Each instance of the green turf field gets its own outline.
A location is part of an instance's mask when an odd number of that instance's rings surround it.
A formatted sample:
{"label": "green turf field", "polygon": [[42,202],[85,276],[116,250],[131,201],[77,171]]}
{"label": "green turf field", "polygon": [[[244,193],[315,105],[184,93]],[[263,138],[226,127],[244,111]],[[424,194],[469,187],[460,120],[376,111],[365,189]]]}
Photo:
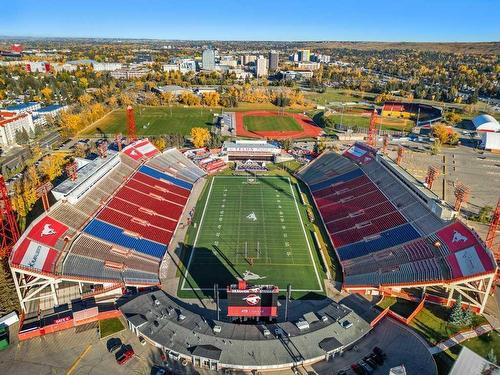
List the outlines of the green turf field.
{"label": "green turf field", "polygon": [[252,116],[244,116],[243,119],[244,127],[249,131],[301,131],[302,128],[297,122],[294,118],[287,116]]}
{"label": "green turf field", "polygon": [[323,294],[322,278],[323,274],[317,262],[316,250],[305,225],[303,209],[296,188],[288,177],[257,177],[253,183],[248,177],[226,176],[216,176],[207,185],[208,192],[207,198],[200,201],[196,208],[196,232],[192,250],[186,258],[187,277],[182,279],[179,292],[195,290],[212,290],[216,282],[222,289],[240,277],[244,278],[253,284],[277,284],[283,291],[290,282],[295,292]]}
{"label": "green turf field", "polygon": [[[210,127],[213,122],[213,115],[214,111],[206,108],[162,107],[153,107],[135,106],[134,111],[137,131],[138,135],[147,136],[152,136],[166,134],[178,134],[189,135],[192,127],[202,127],[206,128]],[[84,130],[80,135],[100,135],[105,134],[113,136],[118,133],[126,134],[127,121],[126,116],[126,111],[123,109],[119,109],[112,112],[95,123],[90,127]]]}

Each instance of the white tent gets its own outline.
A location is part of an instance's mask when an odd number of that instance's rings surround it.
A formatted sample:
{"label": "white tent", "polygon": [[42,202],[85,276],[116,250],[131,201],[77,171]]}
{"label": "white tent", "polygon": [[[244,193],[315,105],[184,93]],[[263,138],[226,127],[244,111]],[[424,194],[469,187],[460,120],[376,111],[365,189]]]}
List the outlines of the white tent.
{"label": "white tent", "polygon": [[493,117],[489,115],[485,114],[483,114],[475,117],[472,121],[476,131],[481,132],[483,131],[488,132],[499,132],[500,130],[500,125],[498,121]]}
{"label": "white tent", "polygon": [[496,151],[500,151],[500,133],[484,132],[486,133],[482,133],[481,138],[481,148],[483,148],[486,150]]}

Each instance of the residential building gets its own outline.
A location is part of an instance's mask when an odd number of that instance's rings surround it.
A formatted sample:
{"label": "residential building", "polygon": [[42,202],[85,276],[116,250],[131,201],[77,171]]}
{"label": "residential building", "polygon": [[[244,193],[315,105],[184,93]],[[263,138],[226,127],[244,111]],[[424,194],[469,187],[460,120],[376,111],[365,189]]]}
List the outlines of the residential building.
{"label": "residential building", "polygon": [[32,116],[34,125],[46,125],[49,118],[54,118],[60,112],[68,108],[68,106],[66,105],[53,104],[33,111],[33,115]]}
{"label": "residential building", "polygon": [[111,72],[111,76],[116,79],[131,79],[140,78],[146,75],[150,72],[150,70],[146,68],[131,67],[129,68],[124,68],[117,70]]}
{"label": "residential building", "polygon": [[268,75],[268,60],[262,56],[259,56],[256,61],[256,76],[259,77],[264,77]]}
{"label": "residential building", "polygon": [[183,93],[189,93],[193,92],[189,89],[176,85],[166,85],[162,86],[158,86],[151,89],[151,91],[152,91],[159,94],[165,93],[169,93],[173,95],[173,96],[177,96]]}
{"label": "residential building", "polygon": [[257,60],[257,56],[255,55],[242,55],[241,58],[241,65],[247,65],[256,61]]}
{"label": "residential building", "polygon": [[312,70],[310,71],[317,70],[320,68],[320,63],[314,62],[299,62],[297,65],[299,69],[308,70]]}
{"label": "residential building", "polygon": [[30,113],[1,112],[0,113],[0,146],[10,146],[16,144],[16,132],[25,129],[29,133],[34,133],[34,124]]}
{"label": "residential building", "polygon": [[4,109],[7,112],[11,112],[16,114],[25,113],[30,113],[35,111],[41,109],[41,104],[38,102],[26,102],[28,103],[23,103],[9,106]]}
{"label": "residential building", "polygon": [[123,64],[119,63],[107,62],[93,62],[92,64],[94,71],[114,71],[122,68]]}
{"label": "residential building", "polygon": [[50,71],[51,67],[49,63],[47,62],[27,62],[26,65],[26,71],[32,73],[38,72],[42,73],[46,73]]}
{"label": "residential building", "polygon": [[311,71],[281,71],[280,73],[283,80],[292,80],[309,79],[313,77],[313,72]]}
{"label": "residential building", "polygon": [[317,54],[312,54],[311,57],[311,61],[321,63],[330,63],[331,59],[331,56],[327,55]]}
{"label": "residential building", "polygon": [[153,59],[151,55],[147,53],[142,52],[137,54],[135,59],[135,63],[140,64],[146,64],[153,63]]}
{"label": "residential building", "polygon": [[221,56],[220,63],[220,65],[224,65],[232,68],[236,68],[237,66],[237,60],[232,56]]}
{"label": "residential building", "polygon": [[52,69],[56,72],[63,72],[61,71],[71,72],[76,71],[77,67],[77,66],[72,64],[66,63],[56,63],[52,64]]}
{"label": "residential building", "polygon": [[191,72],[195,72],[196,70],[196,61],[192,59],[184,59],[182,60],[181,60],[179,65],[180,67],[180,71],[183,73]]}
{"label": "residential building", "polygon": [[208,70],[210,71],[215,70],[215,51],[212,49],[205,49],[202,54],[202,66],[203,70]]}
{"label": "residential building", "polygon": [[296,62],[300,61],[299,60],[299,55],[296,51],[295,53],[289,55],[289,61]]}
{"label": "residential building", "polygon": [[269,54],[268,58],[269,60],[269,70],[271,71],[275,71],[278,69],[279,57],[279,52],[275,51],[270,51]]}
{"label": "residential building", "polygon": [[301,61],[306,61],[304,62],[310,61],[310,50],[306,49],[301,49],[303,50],[298,50],[298,60]]}
{"label": "residential building", "polygon": [[178,64],[164,64],[163,63],[162,68],[164,72],[176,71],[180,71],[180,65]]}

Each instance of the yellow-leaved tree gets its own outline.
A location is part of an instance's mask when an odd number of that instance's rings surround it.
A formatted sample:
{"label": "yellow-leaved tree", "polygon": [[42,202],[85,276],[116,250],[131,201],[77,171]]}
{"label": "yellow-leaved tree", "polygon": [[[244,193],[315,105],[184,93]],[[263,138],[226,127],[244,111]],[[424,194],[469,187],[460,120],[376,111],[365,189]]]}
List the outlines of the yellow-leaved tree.
{"label": "yellow-leaved tree", "polygon": [[220,97],[219,93],[215,92],[207,92],[202,94],[202,103],[205,105],[209,106],[214,107],[219,105],[219,101]]}
{"label": "yellow-leaved tree", "polygon": [[210,132],[205,128],[195,127],[191,129],[191,133],[192,141],[195,147],[205,147],[210,139]]}

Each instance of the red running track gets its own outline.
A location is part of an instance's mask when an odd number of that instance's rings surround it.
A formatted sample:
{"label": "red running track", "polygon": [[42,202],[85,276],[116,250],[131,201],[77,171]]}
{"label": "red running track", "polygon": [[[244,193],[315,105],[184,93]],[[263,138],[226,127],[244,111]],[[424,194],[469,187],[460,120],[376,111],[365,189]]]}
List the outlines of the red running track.
{"label": "red running track", "polygon": [[[322,129],[315,124],[310,118],[302,114],[284,112],[284,114],[278,112],[266,111],[249,111],[247,112],[236,112],[236,135],[242,137],[259,138],[276,139],[299,138],[316,138],[322,133]],[[255,132],[249,131],[244,127],[243,120],[243,116],[266,116],[270,117],[275,116],[283,116],[283,115],[292,117],[302,126],[303,130],[301,131],[263,131]]]}

